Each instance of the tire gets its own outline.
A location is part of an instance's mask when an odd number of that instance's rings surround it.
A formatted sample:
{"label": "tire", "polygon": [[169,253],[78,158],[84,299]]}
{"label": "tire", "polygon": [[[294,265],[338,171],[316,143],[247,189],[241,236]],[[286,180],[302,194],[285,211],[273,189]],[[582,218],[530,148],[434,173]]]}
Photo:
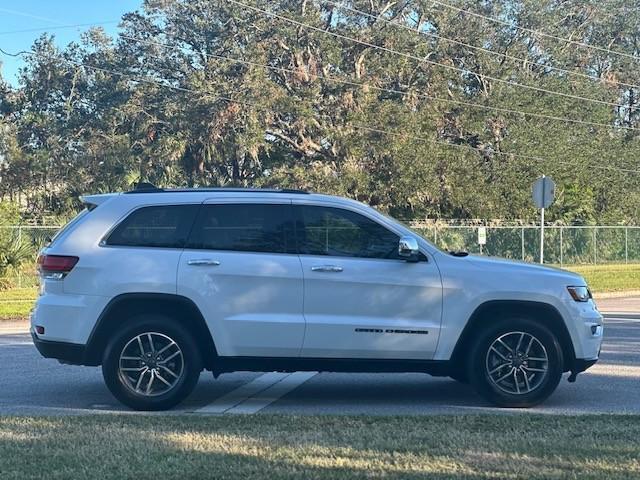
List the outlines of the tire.
{"label": "tire", "polygon": [[481,396],[496,406],[510,408],[532,407],[542,402],[552,394],[558,385],[563,373],[563,353],[557,338],[548,328],[530,319],[513,317],[500,320],[485,331],[481,332],[471,349],[467,370],[470,383]]}
{"label": "tire", "polygon": [[181,402],[193,391],[198,381],[202,367],[202,361],[196,344],[189,332],[176,322],[167,317],[156,315],[143,315],[131,319],[122,330],[116,334],[106,347],[102,364],[103,377],[107,386],[111,392],[121,403],[135,410],[153,411],[170,409]]}

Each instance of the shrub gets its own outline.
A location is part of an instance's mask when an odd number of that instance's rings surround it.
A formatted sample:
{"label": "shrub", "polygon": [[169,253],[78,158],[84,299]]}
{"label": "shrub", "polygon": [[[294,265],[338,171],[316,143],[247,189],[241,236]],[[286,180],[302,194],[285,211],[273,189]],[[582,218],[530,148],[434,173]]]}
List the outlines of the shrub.
{"label": "shrub", "polygon": [[[16,205],[6,202],[0,202],[0,278],[5,277],[8,271],[12,269],[18,270],[24,262],[33,258],[35,252],[31,245],[21,237],[17,229],[6,228],[10,226],[17,225],[20,221],[19,209]],[[0,289],[6,288],[6,282],[0,282]]]}

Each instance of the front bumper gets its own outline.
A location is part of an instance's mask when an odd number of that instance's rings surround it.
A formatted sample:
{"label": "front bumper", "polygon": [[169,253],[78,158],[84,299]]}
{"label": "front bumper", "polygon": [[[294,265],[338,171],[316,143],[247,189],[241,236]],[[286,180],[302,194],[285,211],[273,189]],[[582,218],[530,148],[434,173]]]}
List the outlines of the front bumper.
{"label": "front bumper", "polygon": [[39,352],[43,357],[56,359],[63,363],[67,363],[71,364],[80,365],[84,364],[85,355],[86,349],[85,345],[64,342],[41,340],[32,329],[31,334],[35,346]]}
{"label": "front bumper", "polygon": [[593,359],[588,359],[590,360],[582,359],[578,359],[574,360],[573,365],[570,371],[571,371],[568,381],[571,383],[575,382],[578,374],[583,372],[595,364],[598,360],[598,358]]}
{"label": "front bumper", "polygon": [[595,359],[588,360],[582,359],[576,359],[574,362],[571,372],[577,374],[585,371],[595,364],[598,360],[597,358]]}
{"label": "front bumper", "polygon": [[[604,319],[602,315],[598,310],[594,302],[591,300],[588,302],[580,303],[572,301],[570,305],[573,309],[570,316],[571,321],[567,322],[574,346],[574,350],[576,359],[576,370],[581,371],[579,367],[583,364],[587,364],[598,359],[600,352],[604,336]],[[590,363],[585,369],[594,364]]]}

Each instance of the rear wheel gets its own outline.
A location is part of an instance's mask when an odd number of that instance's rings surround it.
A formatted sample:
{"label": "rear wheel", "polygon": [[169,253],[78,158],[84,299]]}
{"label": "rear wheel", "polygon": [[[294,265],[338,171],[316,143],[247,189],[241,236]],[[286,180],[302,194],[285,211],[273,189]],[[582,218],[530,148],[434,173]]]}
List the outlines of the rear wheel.
{"label": "rear wheel", "polygon": [[556,388],[561,378],[563,370],[563,357],[561,348],[555,335],[546,327],[528,319],[512,318],[500,321],[479,336],[471,351],[468,367],[468,378],[478,393],[491,402],[502,407],[530,407],[544,401]]}
{"label": "rear wheel", "polygon": [[124,404],[136,410],[162,410],[170,408],[178,404],[192,392],[198,380],[202,365],[196,345],[188,331],[166,317],[154,316],[142,316],[131,321],[131,325],[123,330],[113,338],[106,349],[102,365],[103,376],[109,389],[116,398]]}

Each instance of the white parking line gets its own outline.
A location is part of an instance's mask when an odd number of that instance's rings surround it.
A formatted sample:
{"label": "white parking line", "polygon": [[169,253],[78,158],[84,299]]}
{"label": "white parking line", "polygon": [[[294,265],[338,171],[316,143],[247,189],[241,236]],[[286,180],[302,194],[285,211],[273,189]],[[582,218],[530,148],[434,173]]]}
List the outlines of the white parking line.
{"label": "white parking line", "polygon": [[0,336],[4,335],[23,334],[27,334],[29,333],[29,329],[25,327],[17,326],[9,326],[5,327],[0,325]]}
{"label": "white parking line", "polygon": [[247,399],[241,403],[230,409],[225,412],[231,414],[254,414],[276,401],[302,384],[317,374],[317,372],[296,372],[291,374],[254,396]]}
{"label": "white parking line", "polygon": [[631,322],[632,323],[640,323],[640,318],[636,318],[622,317],[607,316],[606,318],[605,316],[605,328],[606,326],[606,321]]}
{"label": "white parking line", "polygon": [[5,346],[17,346],[34,345],[30,337],[20,334],[0,334],[0,347]]}
{"label": "white parking line", "polygon": [[262,375],[234,390],[220,397],[211,403],[195,411],[197,413],[221,414],[241,403],[250,397],[266,389],[284,378],[290,374],[284,373],[271,372]]}
{"label": "white parking line", "polygon": [[318,372],[297,372],[292,374],[286,373],[270,372],[260,376],[248,383],[220,397],[211,403],[195,411],[195,413],[217,414],[230,413],[255,413],[273,402],[314,376]]}

